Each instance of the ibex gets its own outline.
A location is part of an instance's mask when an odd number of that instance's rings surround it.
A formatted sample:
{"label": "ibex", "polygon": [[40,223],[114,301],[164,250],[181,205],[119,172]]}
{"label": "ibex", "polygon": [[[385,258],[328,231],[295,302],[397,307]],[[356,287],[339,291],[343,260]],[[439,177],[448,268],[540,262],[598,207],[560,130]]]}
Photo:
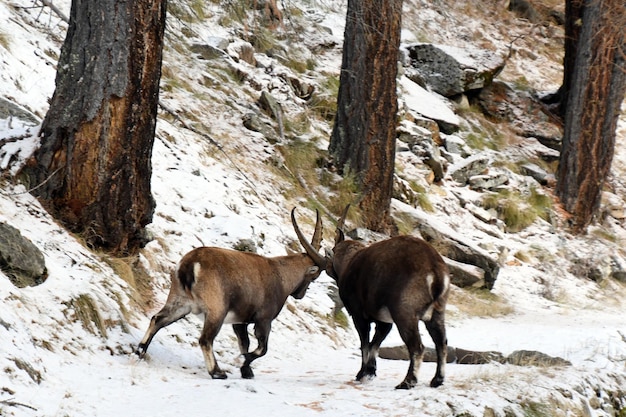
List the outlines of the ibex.
{"label": "ibex", "polygon": [[[303,241],[314,252],[314,258],[305,253],[270,258],[254,254],[214,247],[201,247],[192,250],[182,258],[172,278],[170,291],[165,305],[151,320],[148,330],[135,352],[142,359],[156,333],[162,328],[182,318],[191,312],[204,315],[204,323],[199,342],[209,374],[215,379],[224,379],[228,376],[218,366],[213,349],[213,342],[223,323],[232,323],[244,361],[240,370],[243,378],[254,378],[250,363],[267,353],[268,339],[272,320],[279,314],[289,294],[298,299],[303,297],[310,283],[322,273],[324,259],[317,254],[322,238],[322,224],[318,211],[315,229],[311,243]],[[254,323],[254,333],[259,346],[252,352],[248,352],[250,343],[247,328],[250,323]],[[295,227],[295,218],[292,210],[292,219]]]}
{"label": "ibex", "polygon": [[[408,348],[410,363],[407,376],[395,389],[409,389],[415,386],[424,351],[418,327],[419,320],[423,321],[436,346],[437,360],[436,374],[429,385],[436,387],[443,383],[445,373],[444,369],[447,357],[447,341],[445,327],[445,308],[449,291],[450,280],[447,267],[442,258],[430,244],[418,238],[409,236],[397,236],[367,246],[358,241],[346,240],[342,230],[349,205],[338,222],[334,248],[326,257],[325,271],[337,282],[341,299],[352,318],[360,338],[362,357],[361,368],[356,376],[356,381],[374,377],[376,373],[376,360],[380,346],[395,322],[402,339]],[[322,257],[313,246],[303,244],[311,257]],[[370,342],[370,326],[373,321],[376,325],[375,334]],[[293,224],[300,241],[304,240],[295,220]]]}

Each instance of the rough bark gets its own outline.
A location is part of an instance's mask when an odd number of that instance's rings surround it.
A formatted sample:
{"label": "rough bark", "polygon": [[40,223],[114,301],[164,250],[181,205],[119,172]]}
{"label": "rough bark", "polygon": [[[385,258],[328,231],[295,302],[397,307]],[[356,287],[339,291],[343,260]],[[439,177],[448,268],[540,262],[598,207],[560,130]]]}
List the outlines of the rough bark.
{"label": "rough bark", "polygon": [[563,145],[557,179],[557,193],[565,207],[573,216],[573,230],[578,233],[583,232],[592,220],[599,207],[602,188],[609,172],[614,152],[617,120],[626,89],[626,74],[625,57],[626,51],[625,36],[626,11],[622,0],[590,0],[585,3],[581,30],[577,48],[576,60],[572,75],[565,118]]}
{"label": "rough bark", "polygon": [[583,7],[584,0],[566,0],[565,5],[565,22],[564,26],[565,36],[564,42],[563,81],[561,86],[557,94],[557,99],[559,103],[557,110],[559,116],[564,119],[567,106],[568,96],[571,88],[573,71],[574,71],[577,51],[577,47],[580,35]]}
{"label": "rough bark", "polygon": [[393,0],[382,2],[374,0],[349,0],[347,12],[337,112],[329,148],[335,164],[344,175],[355,174],[361,193],[360,205],[367,228],[378,231],[389,231],[389,210],[392,192],[395,152],[397,101],[396,83],[397,61],[400,39],[402,0]]}
{"label": "rough bark", "polygon": [[41,145],[24,169],[34,193],[50,212],[71,230],[82,235],[88,244],[120,254],[133,253],[145,243],[144,226],[151,221],[155,205],[151,192],[151,156],[155,130],[166,8],[166,0],[144,0],[129,2],[114,0],[73,0],[68,31],[58,63],[55,92],[40,132]]}

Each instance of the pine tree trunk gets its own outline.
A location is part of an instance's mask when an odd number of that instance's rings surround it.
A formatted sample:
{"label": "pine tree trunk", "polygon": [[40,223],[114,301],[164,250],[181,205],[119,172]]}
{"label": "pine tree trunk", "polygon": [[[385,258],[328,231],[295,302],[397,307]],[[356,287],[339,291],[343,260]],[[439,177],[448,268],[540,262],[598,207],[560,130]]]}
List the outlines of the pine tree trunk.
{"label": "pine tree trunk", "polygon": [[564,119],[567,106],[567,101],[572,83],[572,77],[575,66],[575,62],[577,53],[577,47],[580,35],[584,0],[566,0],[565,5],[565,21],[564,28],[565,34],[564,43],[563,82],[558,94],[560,99],[558,110],[559,116]]}
{"label": "pine tree trunk", "polygon": [[348,4],[336,117],[329,148],[335,164],[344,175],[355,174],[361,191],[360,207],[367,227],[373,230],[386,231],[389,226],[389,214],[392,191],[394,169],[397,107],[396,76],[401,24],[402,0],[393,0],[381,2],[376,0],[349,0]]}
{"label": "pine tree trunk", "polygon": [[56,89],[40,132],[41,146],[24,169],[34,193],[47,209],[69,229],[82,235],[88,244],[119,254],[133,253],[145,243],[144,226],[151,221],[155,205],[151,192],[151,158],[155,129],[167,0],[143,0],[128,2],[116,0],[73,0],[69,27],[57,68]]}
{"label": "pine tree trunk", "polygon": [[602,188],[610,169],[615,147],[615,132],[621,104],[626,91],[625,38],[626,9],[622,0],[593,0],[586,3],[584,7],[582,25],[567,103],[563,144],[559,165],[556,191],[564,205],[565,209],[573,215],[573,230],[578,233],[583,232],[592,220],[599,207]]}

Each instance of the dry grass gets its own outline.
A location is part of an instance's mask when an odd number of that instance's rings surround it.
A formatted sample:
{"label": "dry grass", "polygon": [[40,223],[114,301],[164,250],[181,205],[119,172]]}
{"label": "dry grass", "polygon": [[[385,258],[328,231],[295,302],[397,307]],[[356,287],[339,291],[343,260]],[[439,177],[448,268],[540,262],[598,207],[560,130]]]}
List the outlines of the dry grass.
{"label": "dry grass", "polygon": [[511,314],[515,311],[512,306],[495,294],[485,289],[463,289],[453,286],[449,298],[449,304],[454,305],[463,315],[473,317],[501,317]]}

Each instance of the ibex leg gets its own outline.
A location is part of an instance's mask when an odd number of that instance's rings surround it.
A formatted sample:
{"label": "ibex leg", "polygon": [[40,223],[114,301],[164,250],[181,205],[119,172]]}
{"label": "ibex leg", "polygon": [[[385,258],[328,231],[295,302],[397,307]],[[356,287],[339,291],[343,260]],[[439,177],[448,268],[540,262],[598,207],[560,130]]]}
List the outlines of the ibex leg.
{"label": "ibex leg", "polygon": [[161,328],[165,327],[182,318],[191,312],[191,307],[187,305],[168,305],[166,304],[159,312],[152,317],[149,327],[142,340],[139,344],[135,352],[141,359],[144,356],[150,343],[155,335]]}
{"label": "ibex leg", "polygon": [[407,374],[403,382],[396,386],[396,389],[409,389],[415,386],[417,383],[419,369],[421,365],[423,357],[424,349],[419,332],[418,323],[417,319],[414,320],[398,323],[397,324],[400,335],[407,346],[410,362]]}
{"label": "ibex leg", "polygon": [[269,335],[271,328],[271,321],[255,322],[254,331],[258,344],[257,348],[253,352],[245,353],[244,355],[245,361],[241,368],[242,378],[249,379],[253,378],[254,374],[250,365],[253,361],[267,353]]}
{"label": "ibex leg", "polygon": [[444,314],[435,310],[430,321],[426,322],[425,323],[427,330],[432,338],[436,348],[437,358],[437,364],[436,373],[430,384],[431,387],[438,387],[444,382],[445,374],[445,365],[447,361],[447,340],[444,319]]}

